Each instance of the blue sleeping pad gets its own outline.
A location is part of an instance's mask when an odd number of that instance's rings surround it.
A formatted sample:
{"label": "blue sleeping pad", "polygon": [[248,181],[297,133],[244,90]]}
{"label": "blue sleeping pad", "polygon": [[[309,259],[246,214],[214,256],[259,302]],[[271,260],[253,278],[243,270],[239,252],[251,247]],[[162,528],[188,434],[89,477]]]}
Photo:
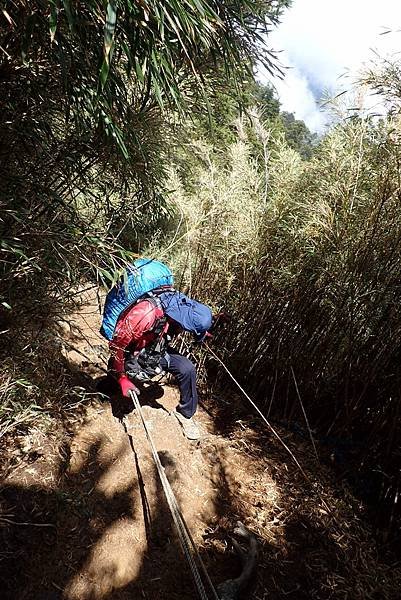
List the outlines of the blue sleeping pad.
{"label": "blue sleeping pad", "polygon": [[125,274],[115,286],[111,289],[106,298],[103,314],[102,326],[100,332],[106,339],[111,340],[118,320],[123,311],[147,293],[162,286],[173,286],[173,276],[169,268],[165,265],[157,260],[141,258],[134,261],[134,263],[127,268]]}

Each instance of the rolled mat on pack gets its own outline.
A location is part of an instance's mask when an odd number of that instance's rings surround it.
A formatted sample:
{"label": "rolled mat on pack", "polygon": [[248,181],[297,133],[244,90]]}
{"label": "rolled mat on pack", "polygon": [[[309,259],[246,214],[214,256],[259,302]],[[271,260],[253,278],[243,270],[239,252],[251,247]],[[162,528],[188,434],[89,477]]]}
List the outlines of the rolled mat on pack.
{"label": "rolled mat on pack", "polygon": [[212,324],[212,313],[210,308],[196,300],[192,299],[180,292],[174,290],[161,293],[159,297],[164,311],[166,315],[178,323],[184,329],[194,334],[196,338],[201,339]]}

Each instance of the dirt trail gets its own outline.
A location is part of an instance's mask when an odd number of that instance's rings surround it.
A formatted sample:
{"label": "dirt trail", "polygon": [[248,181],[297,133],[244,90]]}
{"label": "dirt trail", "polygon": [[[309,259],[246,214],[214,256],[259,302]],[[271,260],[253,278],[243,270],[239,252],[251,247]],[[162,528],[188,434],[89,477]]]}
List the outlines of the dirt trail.
{"label": "dirt trail", "polygon": [[[191,578],[179,546],[139,415],[133,413],[124,418],[129,434],[112,414],[111,408],[94,403],[86,412],[83,422],[75,426],[68,447],[68,457],[64,458],[62,475],[52,476],[47,456],[43,454],[32,465],[18,468],[5,480],[9,490],[25,487],[33,496],[22,502],[24,511],[29,510],[27,504],[36,506],[36,521],[41,522],[45,516],[56,524],[56,538],[52,527],[46,532],[34,530],[29,562],[24,573],[25,584],[17,598],[45,598],[44,591],[62,590],[61,597],[70,600],[82,600],[112,598],[194,598]],[[205,436],[200,442],[190,442],[184,437],[177,420],[169,414],[178,401],[177,391],[166,386],[159,407],[143,406],[144,416],[177,499],[197,545],[203,546],[205,537],[215,532],[218,528],[243,516],[242,512],[225,514],[225,507],[230,498],[235,498],[238,505],[249,500],[241,497],[241,490],[246,490],[253,485],[254,458],[241,454],[225,440],[213,434],[213,421],[204,411],[200,411],[199,420]],[[230,557],[226,565],[210,564],[213,575],[224,579],[227,570],[235,575],[235,565]],[[276,496],[274,482],[265,474],[266,500],[273,504]],[[48,547],[43,554],[43,540],[48,536]],[[225,543],[220,538],[217,559]],[[205,559],[211,564],[211,555]]]}
{"label": "dirt trail", "polygon": [[[114,416],[111,404],[89,396],[82,401],[72,402],[62,432],[44,434],[36,430],[21,440],[24,458],[4,481],[6,503],[12,506],[13,522],[25,521],[55,525],[50,527],[16,526],[16,541],[25,544],[18,552],[25,571],[11,568],[10,598],[32,599],[61,598],[68,600],[90,600],[134,598],[192,598],[196,597],[190,573],[180,548],[142,424],[132,406],[122,422]],[[199,442],[191,442],[184,437],[181,427],[171,412],[178,404],[178,390],[165,382],[140,397],[145,419],[185,519],[216,581],[237,574],[237,560],[226,553],[229,530],[238,518],[244,518],[243,510],[226,512],[231,497],[240,503],[240,489],[252,484],[253,458],[242,455],[224,437],[216,435],[212,416],[200,407],[197,417],[204,436]],[[63,353],[71,367],[90,378],[99,378],[108,346],[98,334],[99,318],[95,295],[88,293],[79,312],[67,323],[62,323],[64,342]],[[275,497],[275,485],[266,473],[266,495],[273,501]]]}
{"label": "dirt trail", "polygon": [[[138,589],[150,598],[182,596],[185,588],[189,597],[193,597],[191,582],[172,529],[170,517],[143,428],[137,414],[126,417],[129,441],[120,423],[111,421],[109,410],[95,415],[79,432],[73,442],[70,471],[72,475],[79,473],[85,479],[84,468],[87,464],[88,448],[97,448],[94,467],[101,466],[94,491],[112,504],[114,499],[126,496],[129,510],[122,515],[115,512],[113,522],[93,546],[83,567],[68,584],[65,591],[65,597],[72,600],[107,597],[114,590],[121,590],[148,572]],[[178,399],[176,392],[167,388],[159,409],[144,405],[143,411],[149,429],[182,511],[193,532],[197,544],[202,543],[202,533],[215,524],[218,517],[215,507],[218,502],[217,493],[222,472],[221,455],[222,447],[213,447],[212,436],[196,445],[183,438],[178,422],[166,411],[174,409]],[[237,469],[235,475],[230,468],[231,463],[237,463],[235,453],[230,450],[230,459],[225,455],[224,476],[228,488],[233,494],[239,486],[239,479],[246,480],[245,468]],[[170,570],[176,568],[177,560],[183,564],[175,581],[171,581]],[[212,427],[210,421],[204,413],[200,419],[204,429]],[[212,463],[206,462],[204,457],[210,453],[216,456]]]}
{"label": "dirt trail", "polygon": [[[78,399],[67,398],[62,426],[46,432],[34,429],[16,440],[21,454],[3,482],[0,509],[2,598],[17,600],[114,600],[143,599],[189,600],[196,597],[190,573],[180,548],[139,415],[133,410],[124,418],[129,435],[113,413],[111,403],[99,401],[90,382],[101,374],[96,363],[105,346],[97,332],[99,318],[93,296],[65,329],[65,358],[89,383]],[[141,398],[144,415],[182,512],[215,585],[238,573],[239,563],[227,544],[231,530],[239,518],[258,536],[261,557],[253,596],[256,600],[317,598],[399,599],[400,570],[380,563],[373,537],[360,518],[360,507],[345,488],[340,486],[328,468],[317,465],[308,441],[297,439],[294,434],[279,430],[333,511],[331,516],[304,480],[283,448],[254,420],[235,417],[233,398],[211,398],[198,410],[198,420],[205,435],[198,443],[186,440],[176,419],[169,414],[178,402],[178,389],[165,383]]]}

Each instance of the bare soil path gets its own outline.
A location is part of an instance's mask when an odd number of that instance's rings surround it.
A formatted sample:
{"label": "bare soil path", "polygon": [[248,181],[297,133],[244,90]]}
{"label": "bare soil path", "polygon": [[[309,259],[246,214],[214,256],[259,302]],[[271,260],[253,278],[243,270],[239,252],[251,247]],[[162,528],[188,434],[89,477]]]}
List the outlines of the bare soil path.
{"label": "bare soil path", "polygon": [[[9,600],[115,600],[144,599],[189,600],[197,597],[189,571],[179,545],[139,415],[133,409],[124,419],[127,431],[114,414],[110,402],[101,402],[90,385],[77,400],[66,401],[64,422],[44,430],[34,428],[13,441],[14,447],[4,449],[16,456],[2,482],[0,501],[0,597]],[[285,431],[279,430],[315,483],[313,489],[307,484],[286,452],[253,418],[239,418],[235,406],[241,401],[230,396],[206,399],[197,416],[204,433],[200,442],[188,442],[170,411],[177,405],[178,393],[175,387],[164,383],[156,391],[141,395],[145,418],[179,505],[214,583],[238,575],[239,561],[230,551],[229,535],[239,518],[258,536],[261,557],[256,580],[250,598],[260,599],[400,599],[401,568],[381,562],[374,538],[363,521],[361,507],[344,486],[340,486],[327,466],[316,464],[310,444]],[[96,333],[98,317],[92,309],[90,299],[65,332],[65,356],[73,367],[83,372],[89,381],[101,373],[85,356],[102,344]],[[331,509],[329,514],[321,500],[322,495]]]}
{"label": "bare soil path", "polygon": [[[19,564],[24,564],[24,569],[13,575],[19,579],[13,581],[18,598],[46,598],[47,593],[70,600],[114,598],[196,598],[189,572],[174,532],[171,518],[139,416],[133,412],[124,418],[128,434],[119,420],[113,416],[110,406],[93,403],[69,430],[63,458],[56,459],[53,444],[38,433],[32,443],[38,457],[29,464],[21,463],[6,480],[6,497],[10,504],[16,499],[11,520],[16,523],[29,518],[31,525],[15,525],[16,540],[21,541]],[[213,434],[213,420],[204,411],[198,416],[205,436],[200,442],[190,442],[184,437],[177,420],[168,413],[177,405],[177,390],[166,387],[157,407],[144,405],[143,412],[160,457],[183,513],[197,544],[202,548],[210,537],[214,539],[206,558],[212,573],[224,579],[227,570],[235,576],[235,561],[228,557],[226,569],[213,559],[211,549],[217,543],[217,560],[226,550],[221,530],[244,516],[243,507],[253,512],[249,494],[255,484],[255,457],[248,456],[224,439]],[[269,474],[264,473],[264,508],[273,507],[277,497],[276,487]],[[238,505],[239,511],[226,510],[226,504]],[[40,523],[51,526],[37,527]]]}

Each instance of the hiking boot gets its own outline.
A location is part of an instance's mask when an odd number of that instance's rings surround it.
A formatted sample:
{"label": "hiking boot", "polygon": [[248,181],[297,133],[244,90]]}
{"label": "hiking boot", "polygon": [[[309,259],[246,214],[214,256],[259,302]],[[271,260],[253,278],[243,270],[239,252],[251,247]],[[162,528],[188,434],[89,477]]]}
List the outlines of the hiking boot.
{"label": "hiking boot", "polygon": [[184,433],[187,438],[191,440],[196,440],[201,437],[201,433],[199,428],[193,418],[186,418],[180,413],[174,410],[173,413],[179,422],[182,427]]}

